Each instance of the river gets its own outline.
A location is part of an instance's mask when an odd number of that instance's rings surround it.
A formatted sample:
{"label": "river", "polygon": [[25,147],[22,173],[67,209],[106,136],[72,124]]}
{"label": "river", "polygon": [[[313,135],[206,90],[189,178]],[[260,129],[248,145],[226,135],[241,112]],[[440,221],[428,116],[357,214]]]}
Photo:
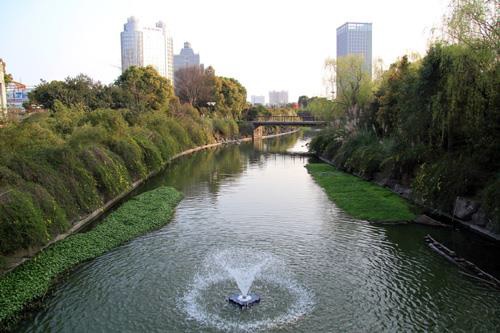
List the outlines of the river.
{"label": "river", "polygon": [[[281,154],[287,150],[304,150],[306,141],[297,135],[206,150],[177,160],[138,190],[143,191],[162,185],[174,186],[185,194],[172,221],[161,229],[138,238],[94,260],[79,266],[56,285],[39,310],[20,323],[17,331],[36,332],[237,332],[245,331],[292,332],[492,332],[500,328],[500,293],[463,275],[453,266],[427,248],[422,239],[428,233],[493,270],[498,269],[499,249],[467,233],[412,225],[379,227],[351,218],[338,209],[304,169],[307,158]],[[224,300],[230,293],[238,290],[231,279],[207,279],[216,275],[217,265],[211,265],[213,258],[230,253],[273,263],[256,278],[251,289],[261,295],[263,301],[243,311]]]}

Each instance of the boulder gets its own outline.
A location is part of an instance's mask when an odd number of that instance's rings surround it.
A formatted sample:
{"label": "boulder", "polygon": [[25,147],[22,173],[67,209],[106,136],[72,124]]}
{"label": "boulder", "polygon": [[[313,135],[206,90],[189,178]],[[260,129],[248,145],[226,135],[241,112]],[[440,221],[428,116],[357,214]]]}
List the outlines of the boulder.
{"label": "boulder", "polygon": [[480,208],[479,207],[478,211],[473,214],[471,218],[471,223],[475,225],[481,226],[483,227],[487,225],[489,221],[488,217],[484,209]]}
{"label": "boulder", "polygon": [[395,184],[395,185],[393,188],[393,190],[404,198],[409,199],[411,199],[412,195],[412,190],[409,188],[407,188],[399,184]]}
{"label": "boulder", "polygon": [[479,207],[479,203],[476,202],[472,200],[462,197],[457,197],[455,201],[454,210],[454,215],[459,219],[467,221],[471,219],[472,215],[478,211]]}

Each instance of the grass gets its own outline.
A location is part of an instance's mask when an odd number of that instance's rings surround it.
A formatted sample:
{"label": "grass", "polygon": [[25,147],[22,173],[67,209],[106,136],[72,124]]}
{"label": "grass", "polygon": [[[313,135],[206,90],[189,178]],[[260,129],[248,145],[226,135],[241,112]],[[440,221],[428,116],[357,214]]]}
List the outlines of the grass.
{"label": "grass", "polygon": [[167,223],[173,215],[176,206],[183,195],[171,187],[161,187],[139,195],[129,200],[103,220],[103,222],[90,231],[73,235],[52,245],[13,271],[8,273],[0,278],[0,328],[12,326],[17,320],[19,313],[28,305],[46,294],[55,278],[72,268],[81,263],[97,257],[114,248],[140,235],[160,227]]}
{"label": "grass", "polygon": [[376,222],[393,222],[414,220],[415,215],[412,211],[409,203],[397,195],[387,189],[346,173],[339,171],[330,165],[318,163],[320,164],[308,164],[306,167],[309,172],[317,183],[324,189],[330,199],[335,202],[338,207],[354,218]]}

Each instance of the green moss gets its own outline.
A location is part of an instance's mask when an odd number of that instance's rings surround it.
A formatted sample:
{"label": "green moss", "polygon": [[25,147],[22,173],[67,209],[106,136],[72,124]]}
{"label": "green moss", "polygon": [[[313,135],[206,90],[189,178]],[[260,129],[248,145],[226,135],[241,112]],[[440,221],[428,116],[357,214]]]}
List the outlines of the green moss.
{"label": "green moss", "polygon": [[379,222],[391,222],[413,220],[416,215],[411,211],[411,207],[406,201],[395,194],[384,188],[343,172],[338,171],[333,167],[326,164],[308,164],[306,167],[317,183],[323,187],[329,198],[335,202],[337,206],[353,217],[360,219]]}
{"label": "green moss", "polygon": [[46,294],[55,278],[62,273],[85,261],[92,259],[121,244],[149,231],[159,228],[168,222],[173,215],[174,209],[177,204],[182,198],[182,194],[169,187],[160,187],[131,199],[112,213],[100,224],[89,232],[76,234],[56,243],[13,271],[8,273],[0,278],[0,327],[7,327],[16,321],[16,315],[28,304],[34,300]]}

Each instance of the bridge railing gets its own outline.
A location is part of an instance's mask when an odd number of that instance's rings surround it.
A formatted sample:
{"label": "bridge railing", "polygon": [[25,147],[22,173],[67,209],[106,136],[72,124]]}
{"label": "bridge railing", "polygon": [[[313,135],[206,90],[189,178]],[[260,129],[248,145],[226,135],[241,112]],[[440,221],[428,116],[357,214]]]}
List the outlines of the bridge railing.
{"label": "bridge railing", "polygon": [[264,122],[295,122],[314,121],[322,121],[312,116],[292,116],[280,115],[278,116],[259,116],[253,121]]}

